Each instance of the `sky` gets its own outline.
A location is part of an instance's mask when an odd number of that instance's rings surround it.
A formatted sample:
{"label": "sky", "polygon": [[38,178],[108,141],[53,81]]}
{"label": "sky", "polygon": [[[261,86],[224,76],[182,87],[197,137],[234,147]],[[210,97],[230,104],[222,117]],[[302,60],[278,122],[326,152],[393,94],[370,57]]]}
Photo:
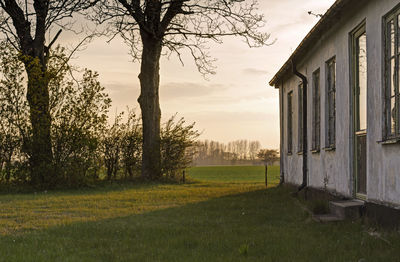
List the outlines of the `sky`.
{"label": "sky", "polygon": [[[319,19],[314,16],[309,15],[308,11],[315,13],[323,13],[333,4],[335,0],[260,0],[259,13],[264,14],[267,22],[264,31],[271,34],[271,42],[276,40],[273,45],[257,48],[250,48],[239,38],[227,38],[222,45],[210,44],[210,53],[216,59],[217,73],[205,79],[197,70],[192,59],[188,56],[184,56],[184,67],[175,56],[162,58],[160,77],[160,102],[163,121],[176,114],[180,117],[184,117],[188,123],[196,122],[195,128],[203,133],[199,139],[207,139],[226,143],[230,141],[241,139],[256,140],[260,141],[263,148],[279,149],[279,92],[267,84]],[[98,72],[100,76],[100,80],[113,101],[111,115],[128,108],[140,109],[137,101],[140,91],[140,87],[138,77],[140,65],[132,62],[128,52],[128,48],[121,40],[117,39],[108,44],[104,38],[97,38],[87,45],[86,49],[78,53],[73,62],[83,68],[88,68]]]}

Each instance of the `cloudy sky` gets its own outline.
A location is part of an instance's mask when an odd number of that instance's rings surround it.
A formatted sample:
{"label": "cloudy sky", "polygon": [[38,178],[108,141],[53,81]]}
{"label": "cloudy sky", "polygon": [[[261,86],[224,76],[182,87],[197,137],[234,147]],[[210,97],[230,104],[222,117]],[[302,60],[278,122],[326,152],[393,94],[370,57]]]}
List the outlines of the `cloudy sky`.
{"label": "cloudy sky", "polygon": [[[271,40],[277,39],[272,46],[254,49],[250,49],[239,39],[226,39],[222,45],[212,45],[210,52],[216,58],[217,74],[204,79],[198,72],[192,60],[186,56],[183,67],[176,57],[163,58],[161,64],[161,83],[160,90],[162,115],[164,120],[176,113],[190,122],[196,122],[196,128],[203,132],[201,138],[226,142],[239,139],[259,140],[264,148],[279,148],[279,124],[278,91],[268,86],[268,82],[312,27],[319,20],[315,17],[307,14],[308,10],[317,13],[323,13],[333,4],[334,0],[306,0],[302,1],[294,0],[260,0],[259,12],[264,14],[267,21],[265,31],[271,34]],[[113,107],[112,112],[123,110],[127,107],[140,109],[136,101],[140,91],[138,78],[139,70],[139,64],[132,63],[128,53],[128,49],[122,41],[116,40],[107,45],[105,39],[96,39],[83,51],[79,53],[74,63],[99,72],[101,81],[108,91],[113,101]]]}

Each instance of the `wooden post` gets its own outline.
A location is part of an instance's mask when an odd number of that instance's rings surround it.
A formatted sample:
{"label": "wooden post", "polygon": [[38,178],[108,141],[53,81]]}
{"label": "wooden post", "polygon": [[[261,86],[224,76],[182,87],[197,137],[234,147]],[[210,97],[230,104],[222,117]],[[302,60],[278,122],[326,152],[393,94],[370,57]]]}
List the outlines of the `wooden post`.
{"label": "wooden post", "polygon": [[185,183],[185,170],[183,170],[182,178],[182,182]]}
{"label": "wooden post", "polygon": [[268,176],[267,178],[268,172],[268,165],[265,165],[265,184],[267,188],[268,186]]}

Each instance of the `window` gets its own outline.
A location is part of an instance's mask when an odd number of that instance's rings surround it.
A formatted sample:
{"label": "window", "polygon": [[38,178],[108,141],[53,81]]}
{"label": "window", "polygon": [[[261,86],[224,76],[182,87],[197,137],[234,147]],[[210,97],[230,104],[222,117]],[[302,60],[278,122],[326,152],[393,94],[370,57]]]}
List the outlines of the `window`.
{"label": "window", "polygon": [[298,89],[298,152],[301,153],[303,148],[303,84],[299,84]]}
{"label": "window", "polygon": [[287,98],[288,103],[287,118],[288,123],[287,125],[288,145],[288,154],[292,154],[293,145],[292,140],[293,131],[292,133],[293,112],[292,103],[293,92],[289,92]]}
{"label": "window", "polygon": [[312,96],[312,147],[312,151],[317,152],[320,150],[320,118],[320,109],[321,105],[320,100],[320,71],[319,69],[313,73],[312,80],[312,89],[313,87]]}
{"label": "window", "polygon": [[326,115],[326,149],[335,149],[336,127],[336,63],[335,58],[331,58],[326,64],[326,77],[327,81],[326,88],[326,111],[325,109]]}
{"label": "window", "polygon": [[400,99],[399,86],[400,40],[400,10],[398,10],[386,18],[386,39],[385,48],[386,52],[385,59],[385,117],[385,132],[384,137],[387,139],[396,138],[400,138]]}

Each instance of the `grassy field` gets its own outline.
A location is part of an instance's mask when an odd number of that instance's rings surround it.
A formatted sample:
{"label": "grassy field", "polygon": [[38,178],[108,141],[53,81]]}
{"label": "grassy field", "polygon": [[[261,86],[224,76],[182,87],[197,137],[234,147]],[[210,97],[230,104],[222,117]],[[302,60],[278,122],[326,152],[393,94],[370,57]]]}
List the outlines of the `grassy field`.
{"label": "grassy field", "polygon": [[[265,166],[211,166],[209,167],[195,167],[190,169],[188,173],[191,178],[204,181],[217,182],[227,182],[250,183],[265,183]],[[279,167],[275,166],[269,168],[269,181],[272,186],[279,183]]]}
{"label": "grassy field", "polygon": [[[400,253],[400,240],[399,233],[377,233],[357,222],[342,222],[334,224],[321,224],[315,223],[297,200],[291,197],[289,189],[282,187],[265,189],[263,168],[238,167],[241,171],[224,167],[212,168],[193,168],[188,172],[191,182],[183,185],[173,184],[115,184],[99,188],[83,190],[0,196],[0,261],[220,261],[399,261]],[[278,169],[274,169],[269,179],[273,184],[277,183]]]}

